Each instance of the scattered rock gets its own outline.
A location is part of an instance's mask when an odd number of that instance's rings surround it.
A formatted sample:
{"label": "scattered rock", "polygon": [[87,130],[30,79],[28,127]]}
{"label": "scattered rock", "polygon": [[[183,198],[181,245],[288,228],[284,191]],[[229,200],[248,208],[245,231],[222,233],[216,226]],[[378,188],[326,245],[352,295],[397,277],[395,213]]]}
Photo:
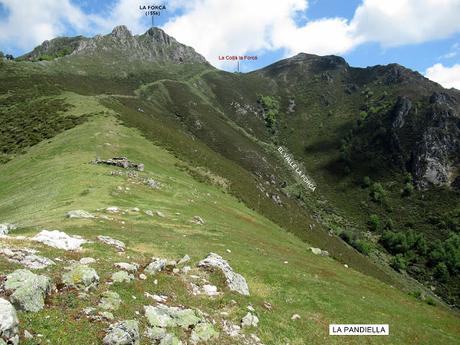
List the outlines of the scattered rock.
{"label": "scattered rock", "polygon": [[159,189],[161,188],[161,184],[153,179],[149,178],[151,179],[147,179],[145,182],[150,188],[155,189]]}
{"label": "scattered rock", "polygon": [[9,299],[20,310],[31,312],[37,312],[44,308],[45,297],[51,292],[53,286],[50,278],[43,275],[38,275],[24,269],[19,269],[6,276],[6,280],[3,284],[3,289],[10,293]]}
{"label": "scattered rock", "polygon": [[150,298],[154,300],[159,303],[163,303],[167,302],[168,297],[164,295],[159,295],[153,294],[153,295],[147,292],[144,292],[144,296],[148,298]]}
{"label": "scattered rock", "polygon": [[259,320],[257,316],[249,312],[243,317],[243,318],[241,322],[242,327],[257,327]]}
{"label": "scattered rock", "polygon": [[185,256],[178,261],[178,265],[181,265],[186,263],[190,261],[190,257],[186,254]]}
{"label": "scattered rock", "polygon": [[219,336],[219,334],[214,328],[212,324],[205,322],[204,323],[200,323],[196,325],[193,329],[191,334],[190,341],[192,344],[196,344],[201,342],[205,342],[210,340]]}
{"label": "scattered rock", "polygon": [[322,249],[318,248],[310,247],[310,251],[311,250],[313,254],[318,255],[325,256],[329,256],[329,255],[328,251],[320,250]]}
{"label": "scattered rock", "polygon": [[182,341],[174,335],[172,334],[166,334],[161,340],[159,345],[183,345]]}
{"label": "scattered rock", "polygon": [[124,252],[126,247],[124,243],[124,242],[114,239],[108,236],[104,236],[100,235],[101,236],[97,236],[97,239],[102,242],[108,245],[115,247],[117,251]]}
{"label": "scattered rock", "polygon": [[191,267],[189,266],[185,266],[182,268],[182,272],[185,274],[188,274],[189,271],[190,273]]}
{"label": "scattered rock", "polygon": [[23,248],[23,249],[8,248],[4,247],[0,247],[0,255],[6,257],[8,261],[20,264],[30,269],[42,269],[55,264],[52,260],[42,256],[36,255],[37,251],[32,249]]}
{"label": "scattered rock", "polygon": [[157,342],[164,338],[167,334],[167,332],[165,328],[155,327],[148,327],[145,332],[145,336],[150,339]]}
{"label": "scattered rock", "polygon": [[0,340],[4,339],[3,340],[5,344],[12,345],[19,345],[19,322],[17,316],[16,311],[12,304],[8,301],[0,297]]}
{"label": "scattered rock", "polygon": [[163,270],[166,266],[167,260],[159,258],[152,258],[152,260],[150,264],[145,268],[144,272],[152,275],[157,273]]}
{"label": "scattered rock", "polygon": [[115,267],[128,272],[134,273],[138,271],[139,265],[136,263],[132,263],[134,264],[123,262],[118,262],[120,263],[115,263],[114,266]]}
{"label": "scattered rock", "polygon": [[150,326],[155,327],[176,327],[178,326],[186,329],[197,324],[203,320],[202,316],[195,311],[191,309],[182,309],[178,307],[171,307],[161,304],[155,306],[144,306],[145,314],[146,317]]}
{"label": "scattered rock", "polygon": [[24,330],[24,338],[27,339],[33,339],[33,335],[29,332],[30,331]]}
{"label": "scattered rock", "polygon": [[138,171],[144,171],[144,164],[142,163],[135,163],[128,160],[128,158],[124,157],[113,157],[112,159],[104,160],[97,158],[90,163],[97,164],[101,164],[114,166],[121,167],[127,169],[129,168],[134,169]]}
{"label": "scattered rock", "polygon": [[239,274],[234,272],[230,265],[220,256],[214,253],[210,253],[207,257],[198,263],[199,267],[211,268],[212,269],[217,268],[221,270],[225,276],[227,285],[231,291],[235,291],[241,294],[246,296],[250,295],[248,286],[244,277]]}
{"label": "scattered rock", "polygon": [[204,221],[201,217],[197,216],[194,216],[191,221],[193,223],[199,225],[204,225],[205,222]]}
{"label": "scattered rock", "polygon": [[134,275],[127,273],[129,272],[123,271],[118,271],[114,273],[113,273],[111,277],[112,282],[117,283],[130,282],[135,279]]}
{"label": "scattered rock", "polygon": [[106,208],[106,211],[112,213],[117,213],[119,212],[119,208],[114,206]]}
{"label": "scattered rock", "polygon": [[63,232],[56,230],[50,231],[46,230],[42,230],[42,231],[33,237],[32,240],[39,242],[58,249],[68,250],[79,250],[82,244],[89,242],[79,236],[70,236]]}
{"label": "scattered rock", "polygon": [[89,212],[88,212],[84,210],[73,210],[66,213],[66,215],[67,218],[73,218],[88,219],[95,218],[95,216]]}
{"label": "scattered rock", "polygon": [[122,302],[120,297],[118,293],[111,291],[105,291],[102,295],[102,297],[98,307],[105,310],[118,310]]}
{"label": "scattered rock", "polygon": [[165,218],[165,215],[160,211],[156,211],[155,213],[158,217]]}
{"label": "scattered rock", "polygon": [[299,314],[293,314],[291,318],[291,320],[297,320],[301,318]]}
{"label": "scattered rock", "polygon": [[350,267],[346,264],[344,264],[345,269],[346,268],[348,268]]}
{"label": "scattered rock", "polygon": [[137,207],[135,207],[130,210],[134,212],[138,212],[141,210]]}
{"label": "scattered rock", "polygon": [[91,264],[96,262],[97,261],[93,258],[89,257],[84,257],[79,260],[79,262],[80,264],[85,265]]}
{"label": "scattered rock", "polygon": [[104,345],[135,345],[139,344],[139,328],[137,320],[127,320],[125,321],[118,322],[109,326],[107,333],[103,340]]}
{"label": "scattered rock", "polygon": [[18,227],[15,224],[5,223],[1,224],[0,225],[0,235],[6,235],[10,232],[9,231],[16,229]]}
{"label": "scattered rock", "polygon": [[92,268],[81,264],[77,264],[72,266],[69,271],[63,274],[62,279],[63,283],[68,287],[70,287],[87,291],[97,287],[99,281],[99,277],[96,271]]}
{"label": "scattered rock", "polygon": [[237,337],[239,336],[241,331],[241,327],[232,323],[232,322],[225,320],[223,322],[223,329],[225,333],[231,337]]}
{"label": "scattered rock", "polygon": [[153,211],[151,210],[145,210],[144,213],[149,216],[154,216]]}
{"label": "scattered rock", "polygon": [[208,284],[204,284],[206,285],[203,285],[202,289],[205,294],[209,296],[214,296],[219,295],[219,292],[217,291],[217,287],[213,285]]}
{"label": "scattered rock", "polygon": [[268,310],[272,310],[273,307],[271,303],[267,302],[264,302],[263,305],[264,308]]}
{"label": "scattered rock", "polygon": [[148,277],[144,274],[143,273],[139,274],[139,279],[144,280],[148,279],[146,278]]}

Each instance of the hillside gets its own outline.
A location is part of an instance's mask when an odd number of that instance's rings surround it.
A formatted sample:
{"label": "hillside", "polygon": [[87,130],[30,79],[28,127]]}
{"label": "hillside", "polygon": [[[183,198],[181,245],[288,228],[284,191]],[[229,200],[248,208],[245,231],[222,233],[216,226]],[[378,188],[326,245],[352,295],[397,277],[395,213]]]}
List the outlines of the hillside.
{"label": "hillside", "polygon": [[[0,221],[9,234],[0,238],[1,296],[13,302],[18,312],[20,344],[99,344],[118,333],[140,338],[140,344],[216,343],[223,344],[313,344],[400,343],[457,344],[460,338],[458,312],[445,304],[458,307],[459,290],[458,225],[457,219],[458,95],[398,65],[359,69],[350,67],[342,58],[302,54],[248,74],[233,74],[214,69],[197,53],[155,28],[135,37],[125,27],[117,27],[109,36],[59,38],[45,43],[16,61],[0,61],[1,96],[0,117]],[[17,294],[8,282],[16,279],[12,272],[31,264],[23,259],[54,264],[31,271],[52,279],[40,292]],[[390,323],[390,337],[329,337],[328,325],[332,323]],[[78,250],[57,249],[31,239],[43,230],[57,230],[87,242]],[[314,193],[304,186],[278,152],[279,145],[289,152],[317,186]],[[219,269],[211,270],[196,266],[212,251],[231,264],[233,286]],[[143,172],[90,162],[119,156],[144,165]],[[126,248],[120,251],[120,243],[99,239],[101,235],[122,241]],[[240,293],[244,286],[237,273],[246,281],[250,294]],[[439,275],[440,264],[445,265],[444,277]],[[179,262],[187,254],[191,259]]]}

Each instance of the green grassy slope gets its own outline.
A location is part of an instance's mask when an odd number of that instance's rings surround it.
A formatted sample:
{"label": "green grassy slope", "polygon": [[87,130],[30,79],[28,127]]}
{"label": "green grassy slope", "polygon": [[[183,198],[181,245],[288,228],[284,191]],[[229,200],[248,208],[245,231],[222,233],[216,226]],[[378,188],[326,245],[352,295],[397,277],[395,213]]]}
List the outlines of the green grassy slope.
{"label": "green grassy slope", "polygon": [[[460,341],[459,316],[441,306],[430,306],[380,281],[357,272],[352,265],[348,269],[333,259],[312,255],[307,244],[247,207],[222,189],[199,181],[187,173],[187,164],[143,136],[139,130],[123,126],[117,118],[124,117],[101,105],[98,98],[67,93],[61,96],[75,106],[68,110],[75,115],[92,113],[85,122],[33,147],[0,167],[0,220],[20,224],[16,234],[31,235],[42,229],[58,229],[92,239],[101,234],[112,236],[126,242],[128,249],[124,256],[97,242],[86,245],[81,253],[69,253],[30,243],[30,247],[38,248],[42,255],[69,260],[89,256],[99,259],[95,267],[102,277],[100,287],[86,299],[79,299],[74,291],[62,291],[53,295],[45,309],[37,314],[20,313],[21,328],[40,334],[52,344],[99,344],[106,324],[88,321],[79,314],[82,308],[94,305],[106,287],[104,283],[114,270],[112,263],[125,260],[146,264],[151,256],[178,257],[189,253],[194,264],[212,250],[229,260],[233,268],[247,279],[251,292],[251,297],[243,297],[225,290],[221,275],[214,274],[209,278],[226,293],[214,299],[190,296],[179,276],[163,273],[158,275],[158,285],[153,285],[153,277],[129,283],[115,284],[111,289],[118,292],[123,300],[123,307],[114,313],[116,319],[136,318],[141,321],[141,334],[146,325],[141,306],[152,303],[144,297],[144,292],[169,294],[171,304],[200,308],[217,321],[221,319],[220,311],[227,310],[235,323],[246,313],[246,306],[252,303],[260,320],[259,328],[252,330],[267,344],[456,344]],[[103,158],[121,155],[145,164],[145,172],[138,174],[142,178],[152,178],[163,184],[160,190],[149,189],[139,178],[110,175],[110,171],[119,169],[89,164],[96,156]],[[327,335],[329,323],[389,323],[391,336],[387,337],[331,337]],[[152,217],[133,211],[113,216],[114,220],[69,220],[64,217],[66,210],[81,209],[98,213],[97,209],[109,206],[158,210],[165,214],[166,218]],[[65,262],[43,271],[58,280]],[[0,257],[0,271],[6,273],[18,268]],[[191,224],[188,220],[197,214],[205,220],[204,226]],[[234,340],[221,335],[219,344],[234,344]],[[1,241],[8,244],[22,246],[24,241]],[[262,306],[266,301],[274,307],[270,312]],[[292,322],[291,317],[295,312],[302,317]],[[22,340],[21,344],[35,344],[35,340]],[[131,109],[111,106],[121,111]],[[143,337],[141,344],[148,344]]]}

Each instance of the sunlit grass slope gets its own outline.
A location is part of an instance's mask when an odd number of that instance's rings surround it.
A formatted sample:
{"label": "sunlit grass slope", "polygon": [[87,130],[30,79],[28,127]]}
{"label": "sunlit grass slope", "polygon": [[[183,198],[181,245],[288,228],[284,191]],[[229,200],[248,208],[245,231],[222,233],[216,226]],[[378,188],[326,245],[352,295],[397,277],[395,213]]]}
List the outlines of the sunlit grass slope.
{"label": "sunlit grass slope", "polygon": [[[452,312],[441,307],[428,305],[381,282],[348,268],[329,258],[312,255],[307,244],[256,213],[217,186],[199,182],[187,173],[183,163],[162,148],[155,146],[134,129],[122,126],[111,111],[100,106],[97,98],[66,94],[67,101],[75,105],[74,114],[79,114],[79,107],[93,107],[94,113],[86,122],[37,145],[0,167],[0,222],[11,222],[19,224],[16,234],[31,235],[42,229],[57,229],[93,240],[102,233],[124,241],[128,248],[124,256],[97,242],[85,245],[82,252],[65,252],[26,242],[0,240],[4,244],[25,245],[39,249],[41,254],[53,258],[59,257],[68,260],[89,256],[99,259],[94,266],[102,278],[100,286],[87,300],[78,298],[75,292],[62,292],[53,296],[45,309],[38,313],[20,313],[21,328],[41,335],[52,344],[100,344],[107,324],[89,321],[80,315],[82,308],[96,304],[101,293],[107,289],[105,282],[115,270],[112,266],[114,262],[125,261],[146,264],[151,256],[177,258],[189,253],[192,266],[211,251],[221,254],[248,282],[252,296],[244,297],[226,290],[221,276],[215,274],[210,278],[225,294],[213,298],[191,296],[182,281],[175,275],[164,273],[157,274],[158,285],[153,284],[154,277],[129,283],[115,284],[111,289],[118,292],[123,300],[123,307],[114,313],[116,319],[138,319],[141,323],[141,335],[146,327],[142,306],[151,303],[144,295],[144,291],[169,295],[171,304],[199,308],[216,320],[219,328],[220,311],[229,311],[230,319],[237,323],[247,312],[246,307],[252,303],[260,320],[259,327],[250,331],[258,334],[265,344],[458,344],[460,340],[460,318]],[[386,337],[328,337],[329,323],[389,323],[391,336]],[[145,170],[136,177],[112,176],[109,172],[124,169],[89,164],[94,157],[107,158],[126,155],[132,161],[145,163]],[[142,212],[130,211],[113,215],[113,220],[81,220],[65,219],[68,210],[82,209],[99,214],[108,206],[117,206],[124,210],[138,207]],[[41,271],[58,281],[65,263],[57,262],[56,266]],[[7,273],[18,267],[0,257],[0,273]],[[149,188],[143,181],[149,177],[162,184],[160,189]],[[228,337],[220,330],[221,335],[218,344],[235,344],[234,340]],[[190,219],[198,215],[206,221],[204,225],[191,224]],[[145,210],[161,211],[166,217],[144,215]],[[37,340],[23,340],[21,344],[35,344]],[[263,307],[264,302],[271,303],[272,311]],[[291,320],[292,314],[300,314],[300,320]],[[149,344],[148,340],[142,337],[141,344]]]}

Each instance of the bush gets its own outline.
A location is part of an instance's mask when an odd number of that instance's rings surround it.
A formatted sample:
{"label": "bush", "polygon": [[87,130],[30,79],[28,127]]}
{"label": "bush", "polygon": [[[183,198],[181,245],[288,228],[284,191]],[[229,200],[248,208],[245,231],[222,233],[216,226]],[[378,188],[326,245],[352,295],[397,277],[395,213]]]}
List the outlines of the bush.
{"label": "bush", "polygon": [[445,263],[443,262],[441,262],[437,264],[434,269],[433,274],[435,278],[442,282],[446,282],[449,278],[449,272],[447,267]]}
{"label": "bush", "polygon": [[276,98],[269,96],[258,95],[258,102],[262,107],[264,111],[265,117],[265,119],[267,127],[272,128],[275,126],[277,119],[279,113],[280,107],[279,101]]}
{"label": "bush", "polygon": [[403,255],[399,254],[393,257],[392,258],[390,262],[390,266],[396,270],[399,271],[405,270],[407,266],[407,263]]}
{"label": "bush", "polygon": [[380,219],[377,214],[372,214],[369,219],[368,224],[370,230],[372,231],[376,231],[379,229],[380,225]]}
{"label": "bush", "polygon": [[402,196],[408,196],[412,195],[414,190],[414,186],[413,186],[412,182],[406,182],[404,186]]}
{"label": "bush", "polygon": [[383,187],[380,183],[373,183],[371,187],[370,194],[371,199],[375,202],[379,202],[380,203],[384,201],[386,194],[386,193]]}

